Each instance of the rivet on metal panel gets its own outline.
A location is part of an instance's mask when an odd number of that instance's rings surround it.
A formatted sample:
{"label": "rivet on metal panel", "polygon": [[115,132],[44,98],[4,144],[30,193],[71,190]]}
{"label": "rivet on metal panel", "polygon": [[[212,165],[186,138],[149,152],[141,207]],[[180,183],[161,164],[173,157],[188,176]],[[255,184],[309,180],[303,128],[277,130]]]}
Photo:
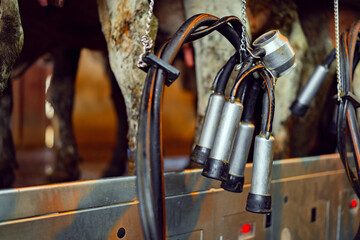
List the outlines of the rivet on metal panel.
{"label": "rivet on metal panel", "polygon": [[122,227],[118,230],[117,235],[117,237],[120,239],[124,238],[126,233],[125,229]]}

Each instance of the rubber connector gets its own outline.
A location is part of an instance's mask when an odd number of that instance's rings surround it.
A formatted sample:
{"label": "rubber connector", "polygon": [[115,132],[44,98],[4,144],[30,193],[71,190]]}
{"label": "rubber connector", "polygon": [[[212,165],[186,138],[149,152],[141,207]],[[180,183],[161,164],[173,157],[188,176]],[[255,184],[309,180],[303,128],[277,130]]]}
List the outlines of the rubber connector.
{"label": "rubber connector", "polygon": [[271,195],[261,195],[249,193],[247,200],[246,210],[253,213],[264,214],[270,213],[271,211]]}
{"label": "rubber connector", "polygon": [[[148,54],[147,52],[143,58],[143,61],[150,66],[160,68],[166,72],[166,74],[165,85],[169,86],[179,77],[180,73],[181,72],[170,64],[166,62],[160,58],[158,58],[155,54],[148,52]],[[147,69],[142,69],[146,72],[149,70]]]}
{"label": "rubber connector", "polygon": [[293,102],[290,108],[290,109],[292,112],[294,114],[298,116],[303,117],[306,113],[309,108],[309,106],[308,105],[304,105],[299,102],[297,100]]}
{"label": "rubber connector", "polygon": [[205,164],[203,170],[202,175],[206,177],[211,178],[216,180],[225,181],[227,178],[228,169],[229,165],[223,161],[211,158],[208,158],[208,159]]}
{"label": "rubber connector", "polygon": [[191,154],[190,159],[194,162],[203,165],[205,164],[210,154],[211,149],[205,147],[199,146],[201,145],[196,145],[194,149]]}
{"label": "rubber connector", "polygon": [[226,190],[231,192],[240,193],[243,191],[244,177],[242,176],[236,176],[229,174],[228,175],[227,180],[222,182],[221,185],[222,188]]}

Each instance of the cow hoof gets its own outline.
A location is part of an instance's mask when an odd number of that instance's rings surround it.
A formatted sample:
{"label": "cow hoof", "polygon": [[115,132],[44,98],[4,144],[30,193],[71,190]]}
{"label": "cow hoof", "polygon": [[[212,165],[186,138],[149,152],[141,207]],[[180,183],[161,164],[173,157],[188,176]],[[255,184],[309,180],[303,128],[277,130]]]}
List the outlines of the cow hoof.
{"label": "cow hoof", "polygon": [[11,188],[15,180],[15,174],[13,168],[9,167],[8,168],[2,169],[0,169],[0,189]]}
{"label": "cow hoof", "polygon": [[66,182],[79,180],[80,176],[80,170],[79,170],[77,165],[73,165],[70,167],[62,167],[56,166],[50,174],[48,174],[48,181],[51,183]]}
{"label": "cow hoof", "polygon": [[77,169],[73,169],[75,170],[70,172],[66,171],[60,171],[56,170],[47,176],[50,183],[66,182],[79,180],[80,176],[80,171]]}
{"label": "cow hoof", "polygon": [[110,164],[110,165],[104,172],[102,177],[107,178],[105,177],[110,177],[123,176],[126,172],[126,166],[122,164],[120,165]]}

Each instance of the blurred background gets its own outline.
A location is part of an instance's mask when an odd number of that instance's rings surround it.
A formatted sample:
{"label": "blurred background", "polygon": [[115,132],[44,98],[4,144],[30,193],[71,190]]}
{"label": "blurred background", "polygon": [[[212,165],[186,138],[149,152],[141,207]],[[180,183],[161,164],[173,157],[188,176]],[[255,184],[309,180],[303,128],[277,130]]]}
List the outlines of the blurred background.
{"label": "blurred background", "polygon": [[[13,81],[14,102],[12,122],[13,134],[19,168],[16,172],[16,178],[15,187],[43,184],[47,183],[46,172],[50,170],[54,163],[55,154],[52,150],[56,134],[56,122],[53,118],[53,110],[51,106],[46,100],[46,91],[51,77],[53,64],[50,58],[41,58],[27,70],[25,74]],[[103,57],[100,52],[83,49],[81,54],[76,81],[76,88],[73,121],[75,136],[82,159],[80,165],[81,173],[81,180],[99,178],[109,163],[115,147],[117,123],[114,107],[110,95],[111,91],[109,81],[105,71]],[[166,159],[165,168],[169,170],[181,169],[187,166],[193,138],[195,133],[196,117],[196,112],[195,108],[196,98],[194,91],[185,89],[181,77],[171,87],[166,89],[164,97],[163,121],[164,133],[164,155]],[[179,68],[184,63],[178,62]]]}

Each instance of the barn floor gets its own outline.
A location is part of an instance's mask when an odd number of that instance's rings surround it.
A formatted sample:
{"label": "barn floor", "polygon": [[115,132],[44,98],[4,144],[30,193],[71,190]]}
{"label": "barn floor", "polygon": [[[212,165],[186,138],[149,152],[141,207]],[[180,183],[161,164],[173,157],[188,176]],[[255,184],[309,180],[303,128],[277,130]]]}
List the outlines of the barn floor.
{"label": "barn floor", "polygon": [[[17,159],[19,167],[16,171],[16,179],[14,187],[22,187],[40,185],[48,184],[47,175],[46,173],[50,172],[55,160],[55,154],[50,148],[43,148],[42,149],[30,150],[23,149],[17,151]],[[111,156],[111,152],[106,149],[80,149],[84,161],[80,163],[81,176],[81,180],[99,179],[110,161]],[[189,160],[188,157],[178,156],[180,157],[165,157],[164,162],[164,167],[166,171],[184,169],[187,165]]]}

